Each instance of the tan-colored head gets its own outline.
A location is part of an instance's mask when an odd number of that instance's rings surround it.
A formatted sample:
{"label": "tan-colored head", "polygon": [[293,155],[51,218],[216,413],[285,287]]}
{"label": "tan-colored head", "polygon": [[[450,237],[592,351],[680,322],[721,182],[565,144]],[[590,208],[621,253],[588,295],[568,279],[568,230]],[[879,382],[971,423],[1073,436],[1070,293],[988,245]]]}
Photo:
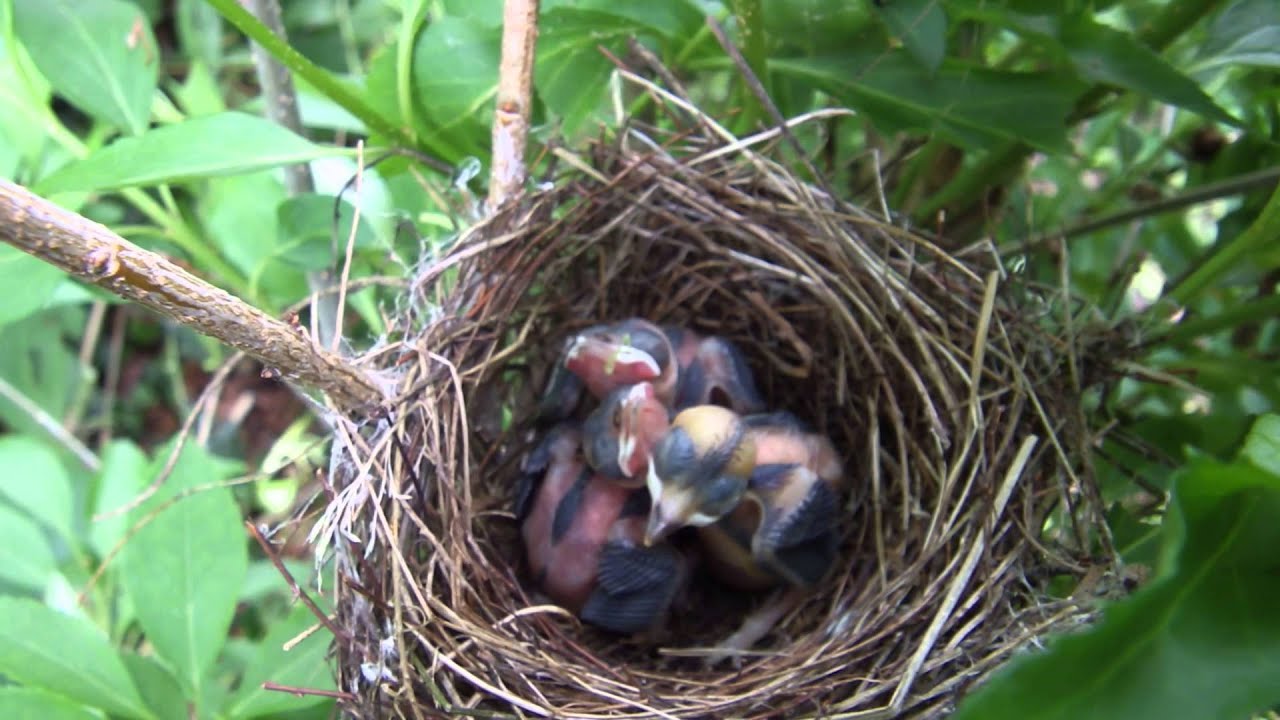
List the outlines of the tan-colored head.
{"label": "tan-colored head", "polygon": [[675,417],[669,430],[655,446],[651,457],[646,481],[652,501],[645,542],[651,545],[684,526],[705,526],[713,523],[734,509],[741,500],[755,464],[755,448],[738,415],[723,407],[706,405],[686,409]]}

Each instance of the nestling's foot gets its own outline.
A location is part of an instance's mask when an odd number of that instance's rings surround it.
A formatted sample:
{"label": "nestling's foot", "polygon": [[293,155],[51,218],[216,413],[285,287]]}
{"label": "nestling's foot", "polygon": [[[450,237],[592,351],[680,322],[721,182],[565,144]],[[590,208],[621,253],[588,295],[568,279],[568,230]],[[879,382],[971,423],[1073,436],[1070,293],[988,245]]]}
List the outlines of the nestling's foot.
{"label": "nestling's foot", "polygon": [[727,659],[732,659],[735,669],[741,667],[743,653],[750,649],[771,631],[774,626],[804,598],[805,592],[797,587],[778,592],[761,607],[748,615],[737,631],[716,646],[715,652],[704,657],[704,665],[710,669]]}

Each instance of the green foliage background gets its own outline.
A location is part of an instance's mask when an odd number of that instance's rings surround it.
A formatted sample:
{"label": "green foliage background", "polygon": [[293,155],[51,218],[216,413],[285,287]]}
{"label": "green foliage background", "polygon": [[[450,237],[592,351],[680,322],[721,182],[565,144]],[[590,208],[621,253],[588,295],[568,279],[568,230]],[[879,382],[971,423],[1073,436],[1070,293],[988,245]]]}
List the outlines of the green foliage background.
{"label": "green foliage background", "polygon": [[[815,163],[853,200],[877,207],[880,186],[899,223],[937,229],[954,248],[987,239],[1040,295],[1026,311],[1110,332],[1121,372],[1090,390],[1082,416],[1097,435],[1089,469],[1099,479],[1120,559],[1151,576],[1131,597],[1103,601],[1099,624],[1022,656],[959,708],[960,718],[1235,718],[1276,710],[1280,700],[1280,339],[1276,317],[1280,307],[1280,5],[1272,0],[854,0],[543,0],[536,68],[535,140],[576,142],[625,115],[652,118],[648,99],[619,84],[609,55],[629,61],[632,37],[659,56],[703,107],[742,136],[770,118],[716,40],[705,17],[723,23],[785,117],[835,105],[856,113],[797,131]],[[500,38],[501,0],[295,0],[283,3],[290,44],[270,38],[234,0],[0,0],[0,173],[153,249],[178,257],[207,279],[277,315],[307,295],[307,272],[335,268],[335,238],[346,238],[359,204],[353,277],[405,276],[424,251],[447,242],[482,197]],[[236,439],[237,419],[218,418],[202,443],[187,443],[169,480],[142,506],[94,521],[137,496],[164,467],[174,438],[147,436],[147,411],[158,406],[183,418],[192,406],[183,367],[215,368],[228,351],[177,327],[126,315],[105,340],[104,319],[123,316],[113,299],[6,245],[0,250],[0,619],[0,718],[329,717],[332,699],[263,690],[263,681],[333,691],[323,631],[285,652],[283,644],[315,623],[246,534],[241,518],[274,523],[287,517],[325,448],[305,416],[294,421],[264,457],[249,458]],[[288,64],[298,86],[306,138],[263,120],[246,33]],[[377,338],[398,290],[371,288],[352,294],[357,344]],[[288,198],[278,167],[311,161],[317,192]],[[362,195],[338,195],[356,169],[358,137],[366,159],[397,153],[364,173]],[[105,392],[131,357],[145,369],[127,397]],[[318,571],[303,557],[288,564],[301,582]]]}

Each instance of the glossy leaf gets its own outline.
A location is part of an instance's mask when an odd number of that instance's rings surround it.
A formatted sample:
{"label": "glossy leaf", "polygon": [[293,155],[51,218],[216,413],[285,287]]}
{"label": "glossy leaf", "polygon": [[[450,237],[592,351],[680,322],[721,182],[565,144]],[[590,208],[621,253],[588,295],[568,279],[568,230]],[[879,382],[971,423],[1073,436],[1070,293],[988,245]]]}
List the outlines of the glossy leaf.
{"label": "glossy leaf", "polygon": [[1200,50],[1199,59],[1194,67],[1197,71],[1220,67],[1246,65],[1271,68],[1280,68],[1280,5],[1272,0],[1237,0],[1222,11],[1209,26],[1208,36]]}
{"label": "glossy leaf", "polygon": [[904,45],[907,51],[931,73],[939,69],[946,52],[947,18],[941,0],[894,0],[875,5],[879,14],[893,36]]}
{"label": "glossy leaf", "polygon": [[639,33],[652,32],[652,27],[623,16],[598,10],[561,6],[542,12],[535,64],[535,83],[539,96],[553,113],[560,118],[566,132],[572,134],[601,105],[614,64],[598,49],[602,47],[617,56],[624,54],[626,39]]}
{"label": "glossy leaf", "polygon": [[413,57],[413,73],[418,96],[431,117],[441,127],[448,128],[472,121],[488,123],[488,114],[480,118],[481,110],[491,101],[496,93],[501,31],[466,19],[446,17],[429,25],[420,35]]}
{"label": "glossy leaf", "polygon": [[223,20],[214,7],[204,0],[176,0],[174,13],[176,29],[183,49],[187,57],[215,70],[221,66],[224,27]]}
{"label": "glossy leaf", "polygon": [[[209,669],[225,640],[248,563],[246,539],[229,487],[211,487],[224,478],[226,465],[189,443],[184,449],[173,472],[156,498],[131,513],[135,521],[150,513],[159,502],[189,488],[202,488],[166,507],[130,540],[122,554],[120,570],[124,586],[134,605],[139,622],[157,653],[173,668],[188,697],[201,697]],[[169,449],[160,449],[151,468],[152,478],[164,465]]]}
{"label": "glossy leaf", "polygon": [[[314,193],[289,198],[277,208],[277,219],[280,236],[275,254],[289,264],[311,270],[334,267],[344,255],[354,216],[354,207],[344,200],[338,204],[339,218],[334,222],[334,198]],[[366,217],[362,218],[356,229],[354,246],[357,251],[377,247],[377,239]]]}
{"label": "glossy leaf", "polygon": [[43,308],[49,301],[58,285],[67,278],[66,273],[54,266],[6,244],[0,246],[0,287],[4,287],[6,296],[4,302],[0,304],[0,325],[21,319]]}
{"label": "glossy leaf", "polygon": [[1099,83],[1121,87],[1198,113],[1206,117],[1229,123],[1238,122],[1223,110],[1192,80],[1167,63],[1162,57],[1139,43],[1134,36],[1097,23],[1086,17],[1076,17],[1064,22],[1061,32],[1061,40],[1077,69],[1087,78]]}
{"label": "glossy leaf", "polygon": [[0,168],[0,175],[12,179],[24,179],[12,173],[25,162],[27,168],[38,167],[46,160],[48,149],[44,142],[46,132],[39,119],[51,98],[51,90],[46,81],[36,72],[30,72],[32,65],[27,52],[11,33],[0,33],[0,52],[5,61],[0,63],[0,105],[5,111],[0,113],[0,161],[10,166]]}
{"label": "glossy leaf", "polygon": [[1260,468],[1275,475],[1280,476],[1280,415],[1270,414],[1261,417],[1255,422],[1246,439],[1242,452],[1245,457]]}
{"label": "glossy leaf", "polygon": [[0,673],[24,685],[48,690],[79,702],[130,718],[154,718],[145,707],[119,657],[99,631],[85,620],[60,613],[32,600],[0,596],[0,616],[5,620],[0,625]]}
{"label": "glossy leaf", "polygon": [[1066,117],[1083,86],[1072,77],[1050,73],[1014,73],[967,66],[954,61],[946,61],[935,75],[927,72],[903,50],[885,54],[865,52],[809,58],[771,59],[770,66],[773,71],[805,79],[835,95],[840,101],[861,110],[886,131],[917,130],[936,132],[962,147],[983,148],[1019,140],[1046,151],[1066,150]]}
{"label": "glossy leaf", "polygon": [[150,185],[248,172],[254,170],[309,161],[320,157],[346,153],[344,149],[314,144],[269,120],[238,112],[226,112],[192,118],[177,124],[155,128],[137,137],[123,138],[55,172],[37,185],[37,191],[42,194],[82,190],[101,190]]}
{"label": "glossy leaf", "polygon": [[[85,313],[80,308],[46,310],[0,328],[0,374],[8,382],[35,404],[54,417],[62,417],[72,399],[73,390],[83,371],[74,344],[83,327]],[[26,411],[0,397],[0,417],[9,427],[34,437],[44,437],[44,432]]]}
{"label": "glossy leaf", "polygon": [[30,516],[68,539],[74,538],[72,521],[73,513],[71,479],[58,456],[48,445],[34,438],[22,435],[7,435],[0,438],[0,476],[0,496]]}
{"label": "glossy leaf", "polygon": [[764,23],[772,39],[790,48],[794,47],[806,54],[841,52],[848,48],[851,40],[858,36],[874,22],[871,2],[832,2],[828,0],[764,0],[763,5]]}
{"label": "glossy leaf", "polygon": [[652,0],[548,0],[543,3],[543,12],[568,10],[610,18],[614,20],[601,22],[602,26],[625,24],[670,40],[689,39],[704,23],[704,14],[694,3],[686,0],[665,0],[656,2]]}
{"label": "glossy leaf", "polygon": [[280,178],[270,171],[258,171],[235,176],[211,179],[205,186],[204,202],[200,205],[201,219],[210,238],[229,261],[246,274],[250,273],[272,254],[277,240],[276,208],[287,196]]}
{"label": "glossy leaf", "polygon": [[287,652],[281,647],[317,621],[315,617],[304,605],[296,604],[287,617],[276,623],[261,642],[243,677],[239,691],[231,698],[225,710],[227,716],[235,718],[250,718],[281,713],[316,705],[326,699],[320,696],[307,696],[299,697],[276,691],[262,689],[262,684],[268,681],[283,685],[328,690],[336,689],[331,671],[325,658],[332,636],[326,631],[317,631]]}
{"label": "glossy leaf", "polygon": [[[108,514],[125,506],[150,484],[152,477],[150,470],[151,461],[138,446],[128,440],[113,440],[103,451],[100,458],[102,465],[94,483],[93,515]],[[127,513],[118,513],[90,523],[88,531],[88,544],[100,558],[105,558],[125,535],[131,523]]]}
{"label": "glossy leaf", "polygon": [[0,717],[22,720],[30,719],[49,720],[98,720],[99,716],[81,704],[60,696],[37,689],[18,687],[0,687]]}
{"label": "glossy leaf", "polygon": [[56,566],[55,558],[43,530],[26,515],[15,510],[6,504],[0,502],[0,580],[41,595]]}
{"label": "glossy leaf", "polygon": [[149,708],[153,710],[160,720],[188,720],[187,705],[186,698],[171,672],[153,657],[146,657],[132,653],[126,652],[120,656],[141,696]]}
{"label": "glossy leaf", "polygon": [[1280,525],[1274,521],[1280,511],[1280,478],[1243,463],[1227,464],[1198,459],[1176,479],[1171,515],[1163,531],[1165,563],[1158,578],[1134,595],[1107,608],[1102,621],[1088,632],[1054,639],[1045,652],[1016,660],[961,706],[955,720],[1014,718],[1123,718],[1127,720],[1176,717],[1184,720],[1242,717],[1280,702],[1280,614],[1275,613],[1275,598],[1280,596]]}
{"label": "glossy leaf", "polygon": [[470,20],[485,27],[500,28],[502,24],[504,4],[504,0],[442,0],[446,16]]}
{"label": "glossy leaf", "polygon": [[148,127],[151,101],[156,88],[159,55],[149,22],[137,6],[123,0],[16,0],[14,7],[15,28],[36,65],[57,92],[85,112],[134,135],[142,133]]}

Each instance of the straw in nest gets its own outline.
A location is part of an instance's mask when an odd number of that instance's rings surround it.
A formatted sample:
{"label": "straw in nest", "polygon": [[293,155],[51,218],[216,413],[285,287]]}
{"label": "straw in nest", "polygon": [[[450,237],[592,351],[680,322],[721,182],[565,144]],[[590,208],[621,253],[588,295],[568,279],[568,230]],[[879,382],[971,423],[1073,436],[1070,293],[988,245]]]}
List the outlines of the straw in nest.
{"label": "straw in nest", "polygon": [[[862,210],[844,206],[768,157],[776,133],[739,141],[680,99],[647,85],[680,132],[633,126],[581,156],[560,153],[569,167],[521,204],[469,231],[441,257],[424,264],[405,315],[402,340],[367,359],[400,374],[402,393],[395,411],[374,427],[341,427],[335,446],[336,494],[316,532],[336,555],[341,688],[359,698],[345,709],[359,718],[428,716],[710,717],[843,716],[877,710],[911,716],[935,716],[1016,649],[1085,610],[1043,592],[1049,574],[1084,572],[1084,540],[1095,530],[1089,485],[1072,470],[1079,453],[1057,412],[1078,402],[1079,381],[1062,368],[1074,345],[1045,333],[1003,289],[1013,285],[990,252],[951,254]],[[669,638],[658,646],[618,639],[584,626],[558,607],[538,603],[518,570],[522,553],[509,505],[541,385],[566,335],[589,325],[636,315],[728,337],[745,350],[769,406],[792,411],[827,433],[841,450],[853,482],[837,569],[735,669],[703,670],[696,650],[722,640],[748,609],[709,597],[702,612],[675,619]]]}

